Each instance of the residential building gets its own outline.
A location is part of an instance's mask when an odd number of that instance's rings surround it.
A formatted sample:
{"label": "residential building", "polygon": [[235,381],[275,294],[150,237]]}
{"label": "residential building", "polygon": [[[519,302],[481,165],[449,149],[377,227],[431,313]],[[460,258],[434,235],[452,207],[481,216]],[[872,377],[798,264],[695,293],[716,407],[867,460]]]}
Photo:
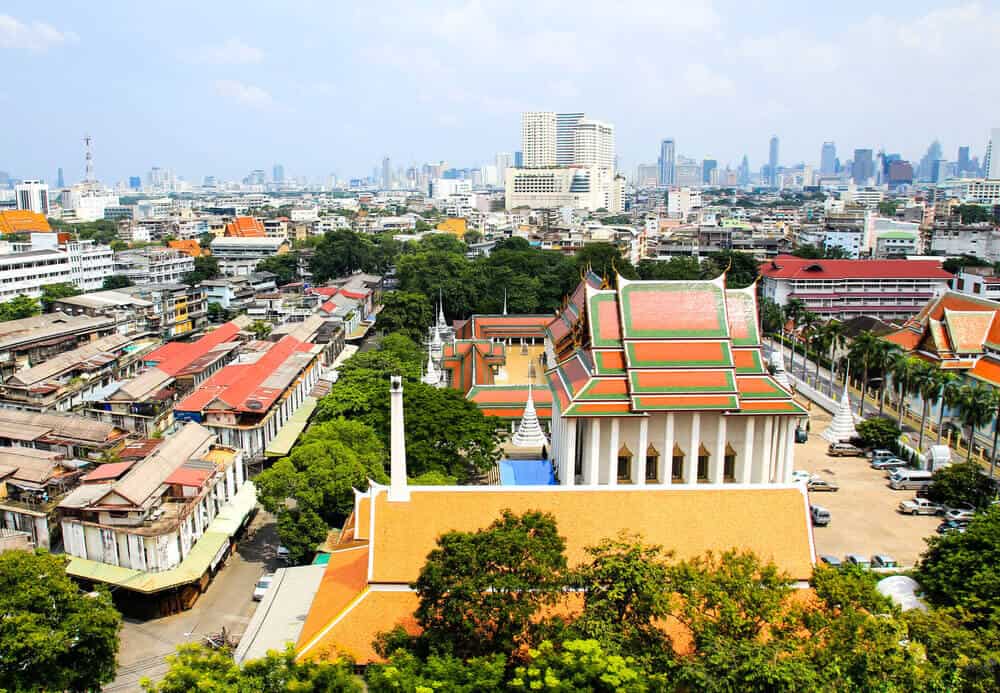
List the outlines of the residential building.
{"label": "residential building", "polygon": [[249,277],[244,276],[240,277],[228,277],[211,280],[204,280],[200,284],[205,293],[206,305],[215,303],[225,310],[239,312],[246,310],[253,301],[256,292],[250,282]]}
{"label": "residential building", "polygon": [[508,169],[505,184],[505,209],[510,210],[525,206],[534,209],[550,209],[564,207],[581,208],[595,211],[602,208],[613,213],[624,212],[623,178],[616,176],[611,168],[590,166],[586,167],[560,168]]}
{"label": "residential building", "polygon": [[254,272],[258,263],[262,260],[273,255],[288,253],[290,247],[288,241],[282,238],[270,238],[263,235],[257,237],[218,237],[213,239],[211,243],[211,251],[218,261],[221,273],[227,276],[248,276]]}
{"label": "residential building", "polygon": [[58,452],[16,446],[0,448],[0,532],[18,531],[26,534],[29,548],[49,549],[59,542],[59,527],[57,506],[60,499],[77,484],[87,464]]}
{"label": "residential building", "polygon": [[951,275],[935,260],[817,260],[781,255],[761,265],[761,295],[784,307],[792,298],[802,301],[806,309],[825,319],[834,318],[842,321],[860,315],[868,315],[888,321],[906,319],[916,314],[927,301],[946,292]]}
{"label": "residential building", "polygon": [[111,192],[93,188],[85,183],[63,192],[61,196],[62,212],[62,220],[74,223],[92,222],[105,218],[107,208],[119,206],[119,197]]}
{"label": "residential building", "polygon": [[577,129],[585,117],[585,113],[555,113],[556,121],[555,166],[567,166],[577,163],[581,163],[577,158]]}
{"label": "residential building", "polygon": [[552,112],[526,112],[522,114],[521,134],[523,167],[528,169],[553,167],[557,165],[556,147],[557,127],[556,114]]}
{"label": "residential building", "polygon": [[108,290],[61,298],[52,301],[52,309],[74,316],[106,317],[113,320],[114,329],[118,334],[127,335],[149,334],[162,337],[159,316],[154,309],[153,303],[119,290]]}
{"label": "residential building", "polygon": [[700,190],[688,187],[670,187],[667,193],[667,213],[669,217],[683,220],[696,209],[702,208],[702,196]]}
{"label": "residential building", "polygon": [[84,291],[91,291],[101,288],[105,277],[113,274],[113,253],[109,246],[99,245],[92,241],[73,241],[68,234],[56,233],[31,233],[31,243],[11,243],[0,240],[0,301],[6,301],[18,295],[24,295],[35,298],[40,297],[45,285],[57,283],[69,283]]}
{"label": "residential building", "polygon": [[935,255],[950,256],[968,255],[979,258],[989,263],[1000,262],[1000,229],[991,223],[971,224],[963,224],[951,221],[934,222],[931,234],[930,252]]}
{"label": "residential building", "polygon": [[15,193],[17,209],[22,210],[26,210],[47,216],[50,214],[49,191],[48,185],[38,180],[26,180],[15,185]]}
{"label": "residential building", "polygon": [[1000,180],[1000,128],[994,128],[990,130],[990,135],[986,147],[983,166],[984,170],[984,177],[989,180]]}
{"label": "residential building", "polygon": [[110,318],[70,315],[57,311],[51,313],[15,320],[0,322],[0,377],[6,378],[21,368],[31,367],[94,340],[113,334],[116,330],[115,320]]}
{"label": "residential building", "polygon": [[134,284],[155,284],[180,282],[195,269],[194,258],[188,253],[175,248],[147,247],[115,253],[114,260],[114,273],[125,276]]}
{"label": "residential building", "polygon": [[[609,168],[613,170],[615,166],[615,152],[614,129],[613,125],[592,119],[581,118],[575,121],[575,129],[573,135],[572,156],[571,163],[575,166],[593,166]],[[557,162],[564,158],[557,145]]]}

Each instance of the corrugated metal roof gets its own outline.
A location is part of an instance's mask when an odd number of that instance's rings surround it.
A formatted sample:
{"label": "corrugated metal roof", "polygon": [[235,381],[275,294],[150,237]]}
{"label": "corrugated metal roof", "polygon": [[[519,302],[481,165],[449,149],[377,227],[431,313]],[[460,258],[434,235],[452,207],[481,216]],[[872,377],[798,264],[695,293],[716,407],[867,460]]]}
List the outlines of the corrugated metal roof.
{"label": "corrugated metal roof", "polygon": [[114,352],[133,341],[132,337],[119,334],[113,334],[90,342],[80,347],[64,352],[33,367],[20,369],[8,380],[9,384],[29,386],[57,376],[76,367],[89,365],[96,368],[111,362],[117,357]]}

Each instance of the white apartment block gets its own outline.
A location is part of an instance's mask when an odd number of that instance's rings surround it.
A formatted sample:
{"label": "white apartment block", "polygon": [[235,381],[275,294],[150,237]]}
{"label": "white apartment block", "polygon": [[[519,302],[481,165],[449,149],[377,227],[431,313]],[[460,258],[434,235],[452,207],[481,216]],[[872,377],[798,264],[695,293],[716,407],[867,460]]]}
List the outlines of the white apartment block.
{"label": "white apartment block", "polygon": [[667,197],[667,213],[670,218],[679,219],[685,219],[693,210],[698,209],[702,206],[701,191],[697,189],[686,187],[673,187],[668,190]]}
{"label": "white apartment block", "polygon": [[37,180],[26,180],[15,186],[15,191],[17,208],[23,210],[28,210],[48,216],[50,210],[48,185]]}
{"label": "white apartment block", "polygon": [[145,248],[137,250],[118,252],[114,257],[115,273],[126,276],[136,285],[146,284],[179,283],[183,281],[184,277],[195,269],[194,258],[187,254],[171,248]]}
{"label": "white apartment block", "polygon": [[564,207],[581,208],[593,211],[604,209],[613,213],[624,212],[624,179],[615,176],[611,168],[593,167],[560,168],[508,169],[505,182],[505,208],[509,210],[521,207],[536,209],[550,209]]}
{"label": "white apartment block", "polygon": [[971,255],[991,263],[1000,262],[1000,232],[987,223],[981,226],[935,227],[932,234],[930,250],[931,254],[947,256]]}
{"label": "white apartment block", "polygon": [[106,208],[120,205],[118,196],[110,193],[98,192],[85,187],[79,186],[64,192],[61,196],[62,209],[62,220],[81,223],[97,221],[104,218]]}
{"label": "white apartment block", "polygon": [[98,245],[91,241],[72,242],[61,245],[57,245],[58,235],[52,233],[32,234],[32,242],[28,244],[13,244],[0,241],[0,301],[6,301],[18,295],[24,295],[35,298],[41,297],[44,285],[59,283],[72,283],[82,291],[91,291],[101,288],[104,278],[112,274],[114,266],[113,253],[109,246]]}
{"label": "white apartment block", "polygon": [[552,112],[524,112],[522,116],[522,165],[526,168],[545,168],[557,165],[556,153],[557,141],[556,113]]}
{"label": "white apartment block", "polygon": [[576,126],[573,142],[573,155],[572,164],[580,166],[596,166],[614,168],[615,160],[614,126],[594,119],[580,119]]}

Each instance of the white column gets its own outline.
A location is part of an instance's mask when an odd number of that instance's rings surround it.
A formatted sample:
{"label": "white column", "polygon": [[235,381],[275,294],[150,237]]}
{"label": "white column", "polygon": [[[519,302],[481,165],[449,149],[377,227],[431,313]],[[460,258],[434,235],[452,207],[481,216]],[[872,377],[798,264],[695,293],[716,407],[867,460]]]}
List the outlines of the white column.
{"label": "white column", "polygon": [[587,485],[597,486],[598,482],[598,466],[600,458],[600,445],[601,419],[596,418],[589,419],[590,435],[590,439],[589,450],[587,458],[587,464],[584,470],[584,483]]}
{"label": "white column", "polygon": [[566,431],[566,444],[565,459],[563,464],[562,485],[575,486],[575,468],[576,446],[576,418],[569,418],[567,422]]}
{"label": "white column", "polygon": [[675,429],[674,412],[669,412],[666,416],[664,442],[664,447],[661,459],[661,484],[668,485],[672,483],[672,463],[673,451],[675,443]]}
{"label": "white column", "polygon": [[611,421],[611,425],[609,445],[609,452],[607,465],[608,471],[608,486],[617,486],[617,462],[619,446],[620,420],[615,416]]}
{"label": "white column", "polygon": [[689,449],[685,459],[685,467],[684,482],[687,484],[697,484],[697,465],[700,442],[700,413],[694,412],[692,416],[691,427],[691,440]]}
{"label": "white column", "polygon": [[634,460],[637,460],[633,465],[637,473],[634,476],[634,483],[638,485],[644,485],[646,473],[646,453],[648,446],[648,417],[640,418],[638,447],[639,449],[634,456]]}
{"label": "white column", "polygon": [[772,454],[774,416],[766,416],[764,420],[763,443],[763,448],[760,463],[757,465],[754,476],[754,483],[767,483]]}
{"label": "white column", "polygon": [[787,417],[777,417],[777,423],[775,427],[774,457],[775,461],[771,468],[769,480],[772,484],[777,482],[784,464],[785,454],[786,453],[785,442],[787,423]]}
{"label": "white column", "polygon": [[786,430],[786,438],[785,443],[786,447],[785,462],[782,475],[778,478],[779,483],[791,483],[795,450],[795,435],[796,425],[794,421],[789,418]]}
{"label": "white column", "polygon": [[739,479],[740,483],[747,484],[751,483],[751,476],[753,460],[754,441],[755,425],[756,417],[752,416],[745,416],[745,434],[744,449],[740,466]]}
{"label": "white column", "polygon": [[721,413],[717,418],[717,432],[714,459],[712,460],[710,481],[715,484],[722,484],[724,475],[724,460],[726,448],[726,442],[727,420]]}

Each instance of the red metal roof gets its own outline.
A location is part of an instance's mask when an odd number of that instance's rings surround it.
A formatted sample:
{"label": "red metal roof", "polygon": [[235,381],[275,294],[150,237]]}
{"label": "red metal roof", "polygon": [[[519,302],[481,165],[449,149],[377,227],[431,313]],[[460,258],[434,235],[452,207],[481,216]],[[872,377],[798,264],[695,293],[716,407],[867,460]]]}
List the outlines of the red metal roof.
{"label": "red metal roof", "polygon": [[936,260],[836,260],[799,258],[791,255],[780,255],[772,260],[762,263],[760,267],[761,274],[766,277],[776,279],[794,279],[835,280],[856,278],[861,279],[935,279],[948,280],[952,278],[951,274],[941,268],[941,262]]}
{"label": "red metal roof", "polygon": [[102,464],[81,478],[81,482],[92,482],[116,479],[121,476],[132,467],[136,463],[133,461],[124,461],[126,462],[108,463]]}
{"label": "red metal roof", "polygon": [[165,479],[164,483],[170,485],[177,485],[193,487],[201,487],[207,479],[211,477],[213,473],[211,470],[180,467]]}
{"label": "red metal roof", "polygon": [[156,363],[159,369],[170,375],[175,376],[196,360],[202,357],[215,347],[225,342],[230,341],[239,333],[240,329],[234,322],[226,322],[192,343],[175,342],[169,343],[154,351],[146,357],[145,361]]}

